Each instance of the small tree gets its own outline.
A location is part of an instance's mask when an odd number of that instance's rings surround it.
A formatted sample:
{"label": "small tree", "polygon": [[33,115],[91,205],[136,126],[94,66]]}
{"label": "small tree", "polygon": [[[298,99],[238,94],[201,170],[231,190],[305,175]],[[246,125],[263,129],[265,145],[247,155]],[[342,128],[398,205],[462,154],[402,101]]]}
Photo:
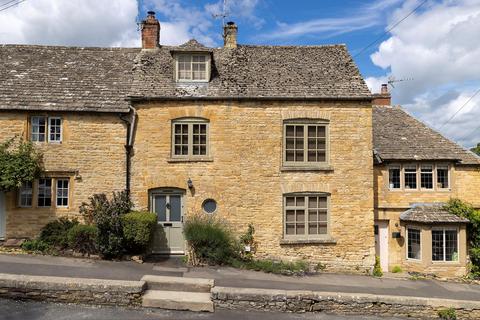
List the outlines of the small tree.
{"label": "small tree", "polygon": [[478,143],[476,147],[470,149],[470,150],[478,155],[480,155],[480,143]]}
{"label": "small tree", "polygon": [[129,212],[132,206],[128,193],[125,191],[121,192],[114,192],[110,201],[105,194],[96,194],[91,197],[89,203],[83,203],[80,207],[80,213],[83,214],[87,223],[93,223],[97,226],[98,232],[97,241],[98,249],[104,258],[109,259],[119,257],[125,252],[123,237],[122,216]]}
{"label": "small tree", "polygon": [[42,170],[43,162],[43,156],[34,146],[31,142],[25,141],[19,137],[14,137],[0,144],[0,191],[7,192],[19,188],[24,182],[31,181],[38,177]]}

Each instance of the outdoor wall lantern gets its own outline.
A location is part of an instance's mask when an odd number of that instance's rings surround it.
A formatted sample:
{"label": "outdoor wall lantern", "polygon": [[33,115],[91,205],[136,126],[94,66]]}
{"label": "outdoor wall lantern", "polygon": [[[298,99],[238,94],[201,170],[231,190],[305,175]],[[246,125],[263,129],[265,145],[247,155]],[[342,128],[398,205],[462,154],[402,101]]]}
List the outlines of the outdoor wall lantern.
{"label": "outdoor wall lantern", "polygon": [[188,188],[191,189],[193,188],[193,183],[191,179],[189,178],[188,177],[187,184]]}

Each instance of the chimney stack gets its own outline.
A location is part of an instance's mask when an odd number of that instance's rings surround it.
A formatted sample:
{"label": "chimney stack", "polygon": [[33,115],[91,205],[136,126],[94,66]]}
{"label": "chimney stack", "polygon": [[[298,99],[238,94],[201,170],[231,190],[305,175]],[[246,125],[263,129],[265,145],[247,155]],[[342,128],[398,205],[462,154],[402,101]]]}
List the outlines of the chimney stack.
{"label": "chimney stack", "polygon": [[160,39],[160,22],[156,19],[154,11],[147,11],[147,18],[141,22],[142,47],[142,49],[154,49],[159,47]]}
{"label": "chimney stack", "polygon": [[233,22],[227,22],[227,23],[224,27],[224,35],[223,33],[224,41],[224,47],[227,48],[236,48],[237,46],[237,33],[238,29],[237,25]]}
{"label": "chimney stack", "polygon": [[386,84],[382,84],[380,93],[376,94],[373,94],[373,99],[372,103],[373,105],[382,106],[390,106],[391,104],[391,95],[388,89],[388,85]]}

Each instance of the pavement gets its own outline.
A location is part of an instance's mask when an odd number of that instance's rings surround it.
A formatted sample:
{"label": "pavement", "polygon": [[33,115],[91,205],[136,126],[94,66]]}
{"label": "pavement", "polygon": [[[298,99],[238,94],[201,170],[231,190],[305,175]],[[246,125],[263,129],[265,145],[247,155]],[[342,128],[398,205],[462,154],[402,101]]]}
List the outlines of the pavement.
{"label": "pavement", "polygon": [[[222,310],[218,310],[214,313],[201,313],[161,310],[130,309],[115,307],[98,307],[40,302],[26,302],[0,299],[0,320],[49,320],[53,319],[60,320],[105,320],[109,319],[122,320],[133,320],[137,319],[148,320],[177,320],[181,319],[186,320],[218,320],[222,319],[235,320],[256,320],[260,319],[265,320],[385,320],[386,318],[363,316],[345,316],[305,313],[307,314],[299,314],[272,312],[253,312]],[[403,320],[404,318],[389,318],[391,320]]]}
{"label": "pavement", "polygon": [[356,293],[417,297],[480,301],[480,285],[449,282],[433,280],[413,280],[382,278],[375,278],[370,276],[321,273],[316,275],[301,277],[292,277],[221,267],[223,268],[185,268],[182,264],[180,259],[154,259],[142,264],[131,261],[122,261],[118,262],[73,258],[32,255],[24,255],[0,254],[0,273],[69,277],[108,279],[117,280],[139,280],[146,274],[155,275],[178,276],[215,279],[215,286],[272,289],[295,290],[309,290],[327,292]]}

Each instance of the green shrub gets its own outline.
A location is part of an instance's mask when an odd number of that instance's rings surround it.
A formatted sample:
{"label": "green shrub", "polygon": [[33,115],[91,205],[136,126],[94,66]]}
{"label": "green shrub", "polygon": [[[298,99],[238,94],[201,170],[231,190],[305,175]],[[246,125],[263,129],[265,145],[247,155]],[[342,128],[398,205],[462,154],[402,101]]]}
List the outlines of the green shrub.
{"label": "green shrub", "polygon": [[78,224],[70,229],[67,236],[68,240],[68,246],[75,251],[79,252],[83,254],[94,254],[98,252],[97,247],[97,237],[98,231],[96,227],[92,225],[84,225]]}
{"label": "green shrub", "polygon": [[52,249],[51,245],[41,240],[35,239],[31,240],[27,240],[22,243],[21,248],[26,251],[35,252],[47,253],[48,252]]}
{"label": "green shrub", "polygon": [[157,223],[157,218],[156,214],[148,212],[131,212],[122,216],[123,231],[125,242],[125,246],[129,253],[142,253],[146,251],[152,240],[155,227]]}
{"label": "green shrub", "polygon": [[380,263],[380,258],[379,256],[375,256],[375,263],[372,274],[376,277],[382,277],[383,275],[383,274]]}
{"label": "green shrub", "polygon": [[196,215],[187,219],[184,226],[184,234],[194,258],[189,262],[196,265],[196,263],[217,264],[221,265],[227,263],[232,259],[237,258],[240,249],[237,241],[226,224],[214,215]]}
{"label": "green shrub", "polygon": [[309,271],[309,265],[304,261],[300,261],[288,262],[271,260],[267,259],[257,260],[243,260],[235,259],[231,261],[231,265],[236,268],[243,269],[259,271],[276,274],[291,275],[297,275],[304,274]]}
{"label": "green shrub", "polygon": [[402,273],[403,271],[401,267],[399,266],[394,266],[392,270],[392,273]]}
{"label": "green shrub", "polygon": [[79,223],[76,219],[70,220],[67,218],[63,217],[46,224],[42,229],[39,238],[39,240],[48,244],[52,246],[58,247],[62,249],[68,247],[68,242],[67,235],[70,229],[75,226]]}
{"label": "green shrub", "polygon": [[86,221],[89,223],[93,222],[97,227],[98,231],[97,240],[97,247],[100,253],[104,258],[108,259],[121,257],[125,252],[123,237],[123,230],[121,217],[130,211],[132,206],[128,193],[125,191],[121,192],[114,192],[110,201],[105,194],[96,194],[89,199],[90,203],[81,203],[80,211],[84,216]]}
{"label": "green shrub", "polygon": [[447,308],[449,309],[445,309],[438,311],[438,315],[440,319],[449,320],[455,320],[457,319],[456,310],[452,308]]}

